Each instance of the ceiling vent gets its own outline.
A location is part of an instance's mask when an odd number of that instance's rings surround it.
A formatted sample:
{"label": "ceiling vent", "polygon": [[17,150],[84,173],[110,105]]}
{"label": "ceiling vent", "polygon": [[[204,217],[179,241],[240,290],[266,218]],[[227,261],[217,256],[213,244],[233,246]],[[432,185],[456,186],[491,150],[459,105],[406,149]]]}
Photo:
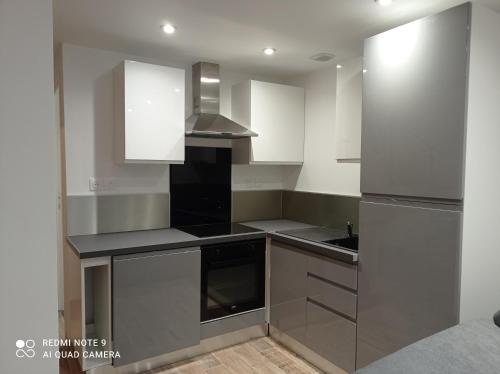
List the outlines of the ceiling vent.
{"label": "ceiling vent", "polygon": [[335,58],[335,55],[330,53],[319,53],[310,57],[310,59],[320,62],[327,62]]}

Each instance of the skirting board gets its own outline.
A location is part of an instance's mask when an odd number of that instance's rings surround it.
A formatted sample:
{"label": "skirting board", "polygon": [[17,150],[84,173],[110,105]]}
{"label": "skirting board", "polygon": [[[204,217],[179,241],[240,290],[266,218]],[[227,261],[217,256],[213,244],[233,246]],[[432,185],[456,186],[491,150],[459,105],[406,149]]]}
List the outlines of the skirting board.
{"label": "skirting board", "polygon": [[244,329],[245,328],[257,325],[263,325],[265,322],[265,308],[248,312],[247,312],[236,315],[207,322],[201,324],[201,339],[204,339],[222,335],[231,332]]}

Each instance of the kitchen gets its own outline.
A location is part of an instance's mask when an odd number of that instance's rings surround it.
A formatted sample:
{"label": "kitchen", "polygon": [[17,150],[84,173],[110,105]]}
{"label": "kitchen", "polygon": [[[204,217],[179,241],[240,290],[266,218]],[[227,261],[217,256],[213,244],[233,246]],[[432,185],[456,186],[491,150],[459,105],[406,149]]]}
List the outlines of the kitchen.
{"label": "kitchen", "polygon": [[[59,350],[73,355],[59,360],[60,373],[303,373],[494,372],[500,363],[500,316],[492,318],[500,308],[498,265],[497,203],[494,196],[500,185],[498,131],[500,80],[497,70],[500,60],[496,38],[500,30],[500,6],[494,2],[367,0],[353,5],[319,0],[309,3],[201,1],[143,2],[89,1],[82,3],[54,0],[46,30],[54,28],[52,101],[55,144],[50,142],[54,181],[49,190],[59,198],[52,229],[51,283],[42,276],[38,285],[51,284],[52,328],[59,314],[59,338],[74,342],[73,347]],[[6,361],[5,372],[55,372],[46,361]],[[13,334],[18,350],[26,348],[29,323],[20,331],[17,316]],[[32,337],[37,342],[57,337],[57,331],[46,331]],[[300,31],[301,13],[308,20],[319,20]]]}

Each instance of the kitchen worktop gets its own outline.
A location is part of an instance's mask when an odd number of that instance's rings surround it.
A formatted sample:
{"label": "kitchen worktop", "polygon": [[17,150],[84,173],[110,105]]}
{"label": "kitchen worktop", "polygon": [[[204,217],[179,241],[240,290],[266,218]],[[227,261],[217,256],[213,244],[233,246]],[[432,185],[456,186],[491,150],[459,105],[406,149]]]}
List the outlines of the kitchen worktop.
{"label": "kitchen worktop", "polygon": [[346,230],[341,230],[333,229],[325,227],[313,227],[309,228],[291,229],[280,230],[275,233],[294,237],[305,240],[316,242],[321,242],[329,240],[343,238],[348,235]]}
{"label": "kitchen worktop", "polygon": [[285,230],[274,232],[268,234],[270,238],[275,240],[313,252],[320,255],[336,259],[345,262],[355,264],[358,262],[358,253],[348,250],[323,243],[323,241],[328,240],[344,238],[347,234],[345,231],[332,229],[323,227],[312,227],[314,228],[309,228],[293,230]]}
{"label": "kitchen worktop", "polygon": [[294,221],[280,219],[282,220],[273,220],[245,222],[243,224],[248,226],[266,231],[272,239],[291,245],[297,246],[301,248],[318,254],[350,263],[358,263],[358,254],[354,252],[326,244],[321,242],[326,240],[339,239],[347,236],[347,232],[343,230],[338,230],[324,227],[320,227]]}
{"label": "kitchen worktop", "polygon": [[315,226],[304,223],[289,220],[285,219],[277,219],[275,220],[266,220],[243,222],[242,224],[250,227],[265,231],[265,232],[270,233],[278,231],[289,230],[294,230],[310,228],[316,227]]}
{"label": "kitchen worktop", "polygon": [[174,228],[137,231],[101,234],[74,236],[69,236],[67,239],[76,253],[81,259],[107,256],[112,256],[146,252],[150,251],[175,249],[236,241],[245,240],[257,239],[266,237],[266,231],[228,235],[224,235],[213,237],[199,238]]}
{"label": "kitchen worktop", "polygon": [[241,224],[263,231],[258,232],[202,238],[197,237],[174,228],[113,233],[73,236],[66,238],[80,259],[108,256],[124,255],[151,251],[175,249],[244,240],[264,238],[268,236],[274,239],[293,245],[299,246],[307,250],[344,261],[353,263],[357,262],[357,254],[352,252],[320,243],[320,241],[338,238],[345,236],[344,232],[337,230],[326,229],[303,223],[284,219],[269,220],[245,222]]}

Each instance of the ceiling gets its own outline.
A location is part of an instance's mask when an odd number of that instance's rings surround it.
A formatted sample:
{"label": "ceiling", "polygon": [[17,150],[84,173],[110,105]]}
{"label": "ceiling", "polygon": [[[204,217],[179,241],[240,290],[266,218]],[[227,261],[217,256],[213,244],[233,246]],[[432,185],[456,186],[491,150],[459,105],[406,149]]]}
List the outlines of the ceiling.
{"label": "ceiling", "polygon": [[[268,75],[287,76],[304,73],[324,67],[325,63],[310,60],[309,56],[322,52],[334,53],[339,61],[361,54],[363,39],[390,28],[461,3],[465,0],[395,0],[390,7],[381,7],[372,0],[54,0],[55,41],[115,50],[135,55],[185,63],[193,63],[200,60],[214,61],[229,69]],[[165,35],[160,27],[167,21],[177,26],[177,32],[172,35]],[[276,47],[277,53],[270,57],[263,55],[262,49],[268,46]],[[483,3],[500,10],[500,0],[478,0]]]}

